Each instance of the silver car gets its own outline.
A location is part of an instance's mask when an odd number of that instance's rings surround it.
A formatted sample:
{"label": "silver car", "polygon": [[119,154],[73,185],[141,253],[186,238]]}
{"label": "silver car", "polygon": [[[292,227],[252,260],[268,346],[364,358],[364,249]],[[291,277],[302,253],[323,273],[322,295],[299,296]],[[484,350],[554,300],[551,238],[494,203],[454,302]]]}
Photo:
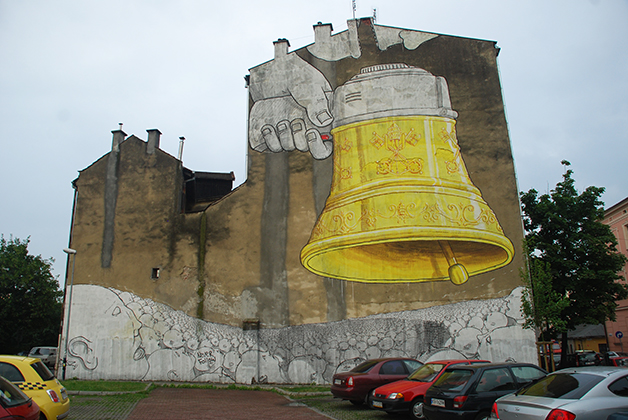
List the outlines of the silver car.
{"label": "silver car", "polygon": [[605,366],[589,366],[583,367],[569,368],[554,372],[512,394],[507,395],[495,401],[490,418],[497,418],[503,420],[542,420],[561,419],[594,420],[606,419],[609,415],[628,410],[628,369],[624,368]]}

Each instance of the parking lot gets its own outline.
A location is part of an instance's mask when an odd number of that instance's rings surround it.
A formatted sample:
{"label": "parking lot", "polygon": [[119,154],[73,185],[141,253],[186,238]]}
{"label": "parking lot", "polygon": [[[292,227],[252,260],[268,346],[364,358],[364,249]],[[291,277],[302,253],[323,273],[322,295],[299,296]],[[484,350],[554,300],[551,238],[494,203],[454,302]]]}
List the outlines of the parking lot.
{"label": "parking lot", "polygon": [[216,389],[170,388],[161,387],[153,390],[147,397],[140,394],[107,395],[101,394],[71,396],[72,404],[68,420],[146,420],[160,419],[167,420],[224,419],[228,418],[249,419],[265,419],[316,420],[335,419],[339,420],[360,419],[387,419],[391,417],[385,413],[363,407],[357,407],[348,402],[335,399],[330,395],[282,395],[271,391]]}

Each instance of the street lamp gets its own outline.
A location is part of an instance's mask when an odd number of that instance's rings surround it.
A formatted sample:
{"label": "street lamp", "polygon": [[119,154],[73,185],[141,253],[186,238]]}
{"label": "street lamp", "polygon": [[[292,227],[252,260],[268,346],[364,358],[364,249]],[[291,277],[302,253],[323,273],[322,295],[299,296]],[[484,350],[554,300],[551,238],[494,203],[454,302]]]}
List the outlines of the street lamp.
{"label": "street lamp", "polygon": [[66,326],[65,331],[64,357],[63,361],[62,380],[66,380],[66,372],[68,349],[68,342],[69,330],[70,316],[72,297],[74,274],[75,260],[77,251],[73,249],[69,248],[62,249],[68,256],[73,255],[71,279],[70,287],[69,291],[68,304],[67,317],[65,321]]}

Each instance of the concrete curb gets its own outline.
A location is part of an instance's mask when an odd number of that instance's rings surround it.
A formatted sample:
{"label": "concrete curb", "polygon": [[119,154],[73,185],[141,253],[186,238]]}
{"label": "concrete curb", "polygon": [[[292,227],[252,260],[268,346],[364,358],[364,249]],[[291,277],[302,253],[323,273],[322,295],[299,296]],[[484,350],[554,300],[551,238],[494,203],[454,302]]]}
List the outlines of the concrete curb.
{"label": "concrete curb", "polygon": [[[111,395],[132,394],[147,391],[152,385],[159,386],[164,386],[173,385],[173,383],[165,382],[154,383],[152,382],[147,384],[143,390],[133,391],[67,391],[68,395],[94,395],[98,396]],[[331,391],[319,392],[295,392],[286,390],[276,386],[262,385],[255,385],[250,387],[252,391],[254,388],[271,391],[275,391],[280,394],[291,397],[316,396],[332,396]],[[201,384],[193,383],[183,383],[178,385],[194,387],[196,385],[202,386]],[[212,384],[216,388],[226,388],[230,385]],[[243,385],[241,390],[246,390],[247,386]]]}
{"label": "concrete curb", "polygon": [[129,394],[133,394],[146,391],[154,384],[149,382],[143,390],[133,391],[67,391],[68,395],[114,395]]}

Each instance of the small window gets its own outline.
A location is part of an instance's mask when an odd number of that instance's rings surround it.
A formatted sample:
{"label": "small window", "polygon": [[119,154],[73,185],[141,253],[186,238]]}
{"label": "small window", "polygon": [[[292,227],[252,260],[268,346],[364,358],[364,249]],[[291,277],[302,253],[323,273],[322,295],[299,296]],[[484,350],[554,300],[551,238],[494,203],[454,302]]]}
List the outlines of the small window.
{"label": "small window", "polygon": [[461,391],[465,386],[473,375],[474,375],[474,371],[465,369],[453,369],[449,370],[446,370],[432,386],[435,390],[437,389],[441,391],[448,392],[452,392]]}
{"label": "small window", "polygon": [[360,373],[364,373],[370,371],[370,369],[378,363],[378,361],[376,360],[367,360],[350,370],[351,372]]}
{"label": "small window", "polygon": [[520,386],[529,383],[547,375],[543,371],[537,368],[529,366],[512,366],[511,369],[517,380]]}
{"label": "small window", "polygon": [[476,387],[476,392],[493,392],[507,390],[512,390],[516,389],[514,382],[507,368],[501,368],[497,369],[490,369],[485,371],[482,375]]}
{"label": "small window", "polygon": [[159,279],[160,273],[160,269],[158,268],[152,268],[151,279],[155,280]]}
{"label": "small window", "polygon": [[583,373],[562,373],[560,371],[549,375],[541,379],[537,382],[521,390],[518,394],[534,397],[544,397],[558,399],[579,399],[603,379],[603,376]]}
{"label": "small window", "polygon": [[54,379],[54,375],[52,373],[41,361],[37,361],[37,362],[31,364],[32,369],[33,368],[43,381],[49,381],[53,379]]}
{"label": "small window", "polygon": [[616,395],[624,397],[628,397],[628,379],[627,377],[623,377],[611,383],[608,387],[609,390]]}
{"label": "small window", "polygon": [[29,397],[26,395],[14,385],[2,378],[0,378],[0,401],[2,401],[2,405],[6,407],[13,407],[21,405],[26,403],[29,401]]}
{"label": "small window", "polygon": [[24,382],[24,378],[18,368],[11,364],[3,362],[0,362],[0,376],[2,376],[8,380],[12,382]]}
{"label": "small window", "polygon": [[407,371],[409,372],[413,372],[422,366],[422,363],[414,360],[404,360],[403,362],[406,366]]}
{"label": "small window", "polygon": [[395,360],[384,363],[380,369],[380,375],[408,375],[404,365],[402,361],[398,360]]}

